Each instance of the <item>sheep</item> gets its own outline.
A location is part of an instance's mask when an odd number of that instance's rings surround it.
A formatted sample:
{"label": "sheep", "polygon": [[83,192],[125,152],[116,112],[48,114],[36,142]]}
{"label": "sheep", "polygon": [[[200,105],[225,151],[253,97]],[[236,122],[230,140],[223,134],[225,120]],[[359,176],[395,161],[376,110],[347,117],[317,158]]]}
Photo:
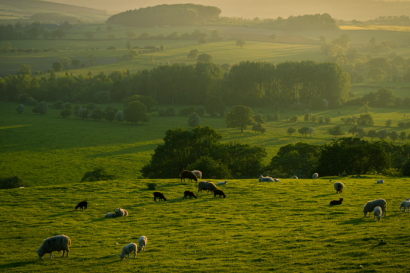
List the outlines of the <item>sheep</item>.
{"label": "sheep", "polygon": [[198,194],[199,192],[199,191],[206,190],[209,192],[209,191],[213,192],[213,191],[218,189],[213,182],[202,181],[198,183]]}
{"label": "sheep", "polygon": [[339,200],[334,200],[330,201],[330,205],[338,205],[342,204],[343,198],[339,198]]}
{"label": "sheep", "polygon": [[379,179],[381,180],[377,180],[377,184],[383,184],[384,183],[383,179]]}
{"label": "sheep", "polygon": [[380,217],[382,216],[380,216],[382,212],[382,209],[378,206],[377,205],[374,209],[374,221],[377,216],[378,220],[379,221],[380,221]]}
{"label": "sheep", "polygon": [[312,179],[317,179],[319,175],[317,174],[319,173],[315,173],[312,175]]}
{"label": "sheep", "polygon": [[39,258],[42,259],[42,258],[46,253],[50,253],[50,259],[54,258],[53,257],[52,252],[56,251],[60,252],[62,249],[63,253],[62,257],[64,257],[65,251],[67,251],[67,258],[69,255],[69,246],[71,245],[71,241],[69,237],[65,235],[58,235],[45,239],[44,241],[37,251]]}
{"label": "sheep", "polygon": [[159,201],[161,201],[161,199],[165,201],[167,201],[167,200],[163,194],[159,192],[155,192],[153,193],[154,197],[154,201],[156,201],[156,198],[159,198]]}
{"label": "sheep", "polygon": [[191,172],[194,173],[198,179],[201,179],[202,177],[202,172],[198,170],[195,170]]}
{"label": "sheep", "polygon": [[273,182],[274,180],[270,177],[266,176],[268,177],[265,177],[259,174],[258,176],[259,178],[259,182]]}
{"label": "sheep", "polygon": [[222,185],[226,185],[227,184],[227,180],[223,181],[225,182],[219,182],[218,181],[217,186]]}
{"label": "sheep", "polygon": [[291,179],[298,179],[298,177],[296,176],[292,176]]}
{"label": "sheep", "polygon": [[105,214],[104,218],[115,218],[115,213],[108,213],[106,214]]}
{"label": "sheep", "polygon": [[334,187],[336,191],[336,193],[342,193],[344,188],[344,184],[341,182],[335,182],[334,185]]}
{"label": "sheep", "polygon": [[409,201],[410,199],[406,198],[406,200],[401,202],[400,207],[400,213],[403,206],[404,210],[405,213],[407,208],[407,212],[409,212],[410,210],[410,201]]}
{"label": "sheep", "polygon": [[134,259],[136,258],[137,252],[137,245],[134,243],[130,243],[122,248],[122,253],[119,255],[118,255],[122,261],[127,254],[128,256],[129,260],[130,258],[130,253],[134,253]]}
{"label": "sheep", "polygon": [[280,182],[280,180],[276,178],[274,178],[274,182]]}
{"label": "sheep", "polygon": [[190,198],[190,200],[193,196],[196,200],[197,198],[193,192],[189,191],[185,191],[184,194],[184,199],[187,199],[188,195]]}
{"label": "sheep", "polygon": [[128,216],[128,212],[125,210],[120,208],[116,208],[115,211],[115,217],[121,217]]}
{"label": "sheep", "polygon": [[385,216],[386,216],[387,202],[383,199],[379,199],[375,200],[367,202],[363,208],[364,217],[368,216],[367,215],[368,212],[370,217],[370,211],[371,213],[374,209],[374,208],[378,206],[381,207],[383,213],[381,214]]}
{"label": "sheep", "polygon": [[77,210],[77,208],[81,208],[83,210],[84,208],[87,209],[87,206],[88,202],[86,201],[81,201],[83,202],[79,202],[77,206],[76,205],[75,210]]}
{"label": "sheep", "polygon": [[145,253],[145,249],[147,244],[147,237],[143,236],[141,236],[138,240],[138,253],[141,252],[142,249]]}
{"label": "sheep", "polygon": [[181,172],[179,176],[181,177],[181,182],[182,184],[182,180],[183,178],[185,183],[185,178],[188,178],[191,183],[193,178],[193,181],[194,179],[196,183],[198,178],[193,172],[186,170],[185,170]]}
{"label": "sheep", "polygon": [[226,196],[222,190],[217,189],[213,191],[214,193],[214,198],[218,195],[219,195],[219,199],[222,195],[225,199]]}

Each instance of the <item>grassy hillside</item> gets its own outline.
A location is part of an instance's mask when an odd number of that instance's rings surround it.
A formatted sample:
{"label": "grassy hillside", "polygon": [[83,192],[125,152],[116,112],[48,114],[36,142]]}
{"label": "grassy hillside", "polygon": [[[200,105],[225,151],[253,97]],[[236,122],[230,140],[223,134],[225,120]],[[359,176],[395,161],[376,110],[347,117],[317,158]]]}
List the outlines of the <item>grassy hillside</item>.
{"label": "grassy hillside", "polygon": [[[216,199],[210,194],[205,193],[199,194],[198,199],[182,200],[184,190],[196,191],[195,183],[182,184],[177,179],[167,180],[146,180],[130,179],[105,182],[84,183],[6,190],[1,190],[0,211],[0,227],[4,232],[0,233],[0,270],[6,272],[172,272],[253,272],[257,271],[302,272],[310,271],[319,272],[401,272],[410,266],[408,258],[408,214],[398,211],[400,203],[406,196],[402,192],[408,183],[408,179],[385,179],[385,184],[376,184],[376,176],[363,179],[342,178],[346,188],[342,194],[336,194],[333,185],[335,178],[329,178],[298,180],[282,179],[280,183],[260,183],[255,180],[233,180],[221,187],[227,195],[226,199]],[[39,261],[36,251],[44,239],[59,234],[70,236],[72,242],[69,258],[61,258],[61,253],[54,253],[54,259],[50,260],[47,254]],[[388,214],[378,222],[371,218],[363,218],[362,209],[365,202],[379,198],[387,199]],[[136,259],[119,261],[122,247],[131,242],[136,242],[142,234],[148,237],[147,251],[138,254]],[[154,202],[152,192],[146,189],[145,182],[154,182],[169,201],[163,202]],[[129,217],[110,219],[103,219],[104,213],[113,212],[117,206],[128,210]],[[85,199],[90,203],[86,211],[74,211],[74,205]],[[329,206],[329,200],[344,198],[342,206]]]}

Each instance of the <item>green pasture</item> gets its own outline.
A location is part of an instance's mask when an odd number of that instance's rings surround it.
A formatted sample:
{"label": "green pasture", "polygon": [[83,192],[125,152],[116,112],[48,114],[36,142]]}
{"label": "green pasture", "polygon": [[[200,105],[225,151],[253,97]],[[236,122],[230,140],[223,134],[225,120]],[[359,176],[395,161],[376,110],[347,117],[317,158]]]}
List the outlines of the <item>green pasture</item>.
{"label": "green pasture", "polygon": [[[184,116],[166,117],[159,117],[157,112],[153,112],[151,121],[147,123],[134,125],[127,123],[87,120],[81,120],[74,116],[64,119],[60,116],[60,110],[50,109],[48,113],[43,116],[31,113],[32,107],[26,105],[26,112],[20,114],[16,113],[17,103],[2,103],[0,105],[0,171],[3,177],[21,175],[27,183],[35,186],[60,184],[65,185],[79,182],[86,172],[102,165],[110,172],[118,175],[120,179],[134,179],[141,176],[140,169],[148,163],[158,144],[163,143],[162,139],[169,128],[181,127],[188,128],[188,118]],[[271,158],[275,156],[280,147],[290,143],[305,142],[313,144],[321,144],[330,142],[333,137],[327,133],[329,128],[341,123],[340,118],[358,114],[359,107],[348,106],[343,108],[312,112],[318,116],[331,116],[333,121],[329,124],[322,124],[303,121],[303,110],[284,110],[280,115],[281,122],[265,122],[266,132],[258,135],[249,129],[242,134],[239,129],[228,129],[224,119],[219,117],[215,118],[209,116],[201,117],[201,126],[208,125],[216,129],[223,137],[222,141],[239,141],[265,147],[268,155],[264,160],[264,164],[269,164]],[[372,129],[377,131],[384,130],[410,133],[410,129],[396,127],[398,122],[405,119],[403,114],[410,115],[408,109],[392,108],[373,108],[373,114],[376,126],[363,126],[366,131]],[[304,137],[297,133],[290,136],[286,133],[289,127],[299,128],[304,127],[313,127],[316,131],[312,136]],[[260,112],[265,116],[269,114],[274,115],[269,108],[254,108],[255,115]],[[299,121],[294,123],[286,121],[286,116],[298,115]],[[393,125],[389,128],[384,126],[387,119],[393,119]],[[346,133],[352,125],[343,125],[345,136],[351,136]],[[122,104],[111,104],[121,110]],[[170,105],[161,105],[157,108],[166,108]],[[109,105],[100,105],[104,109]]]}
{"label": "green pasture", "polygon": [[[65,184],[6,190],[1,190],[0,209],[0,228],[0,271],[5,272],[264,272],[270,271],[287,272],[404,272],[409,268],[408,227],[410,220],[408,213],[399,212],[399,205],[407,196],[403,189],[407,188],[408,178],[384,178],[385,184],[376,184],[377,177],[368,177],[360,179],[326,177],[313,180],[309,179],[299,180],[283,179],[278,183],[257,182],[257,178],[246,180],[230,180],[226,186],[220,186],[227,198],[215,198],[209,193],[198,193],[198,199],[183,200],[183,192],[187,190],[197,192],[196,183],[181,183],[179,179],[141,180],[135,178],[96,182]],[[50,260],[48,253],[39,261],[36,251],[45,238],[64,233],[71,238],[69,258],[61,258],[61,253],[54,252],[54,259]],[[376,222],[371,214],[369,218],[363,218],[362,208],[367,201],[382,198],[387,201],[387,216]],[[142,234],[148,238],[147,250],[138,254],[136,259],[120,261],[118,255],[126,244],[137,241]],[[155,183],[168,200],[160,202],[153,202],[153,191],[147,191],[146,182]],[[129,217],[104,219],[104,215],[118,207],[129,211]],[[333,185],[336,179],[342,181],[346,187],[342,194],[336,194]],[[88,201],[88,209],[75,211],[74,206],[83,199]],[[329,200],[345,198],[341,206],[329,206]]]}

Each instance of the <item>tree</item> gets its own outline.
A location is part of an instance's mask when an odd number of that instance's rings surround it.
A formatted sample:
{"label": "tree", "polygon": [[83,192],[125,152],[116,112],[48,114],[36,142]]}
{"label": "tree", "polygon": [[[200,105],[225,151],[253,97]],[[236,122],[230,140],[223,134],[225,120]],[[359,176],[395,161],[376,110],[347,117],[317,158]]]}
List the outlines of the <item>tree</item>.
{"label": "tree", "polygon": [[198,43],[200,44],[204,44],[209,43],[209,42],[208,38],[203,38],[199,39]]}
{"label": "tree", "polygon": [[21,104],[17,107],[16,111],[20,114],[25,111],[25,108],[23,104]]}
{"label": "tree", "polygon": [[378,135],[376,131],[374,130],[369,130],[366,135],[366,136],[371,138],[371,140],[372,140],[377,137],[378,137]]}
{"label": "tree", "polygon": [[247,45],[246,44],[246,41],[244,39],[240,39],[236,41],[236,45],[240,47],[242,50],[243,46]]}
{"label": "tree", "polygon": [[50,36],[52,37],[50,38],[56,39],[54,38],[58,38],[60,39],[66,36],[66,34],[63,30],[60,29],[52,31]]}
{"label": "tree", "polygon": [[262,124],[265,123],[265,120],[263,115],[259,113],[260,114],[258,114],[254,116],[254,120],[258,123]]}
{"label": "tree", "polygon": [[61,59],[60,57],[60,62],[61,62],[65,70],[69,69],[69,67],[71,64],[71,59],[70,59],[66,57],[62,57]]}
{"label": "tree", "polygon": [[127,31],[126,34],[126,35],[128,39],[132,39],[137,37],[137,34],[133,31],[129,30],[131,31]]}
{"label": "tree", "polygon": [[205,106],[206,112],[210,114],[210,116],[214,117],[218,115],[223,116],[226,109],[226,107],[224,103],[222,98],[220,97],[212,96],[214,97],[209,97],[205,102]]}
{"label": "tree", "polygon": [[401,132],[399,135],[399,138],[403,143],[404,139],[405,141],[407,137],[406,132]]}
{"label": "tree", "polygon": [[229,169],[226,165],[221,162],[221,160],[214,160],[212,157],[208,156],[202,156],[194,163],[188,165],[187,168],[189,170],[201,170],[202,172],[207,174],[207,177],[211,177],[215,176],[219,178],[226,179],[232,177]]}
{"label": "tree", "polygon": [[128,54],[127,55],[127,59],[131,60],[131,61],[135,59],[135,57],[137,57],[139,55],[137,51],[133,50],[129,50]]}
{"label": "tree", "polygon": [[399,134],[395,131],[393,131],[389,133],[389,135],[390,139],[394,142],[399,138]]}
{"label": "tree", "polygon": [[145,105],[138,101],[134,101],[134,102],[129,103],[124,110],[124,117],[125,121],[135,123],[142,121],[146,118],[146,115],[147,109]]}
{"label": "tree", "polygon": [[64,117],[62,118],[69,117],[72,113],[71,109],[62,109],[60,113],[60,116]]}
{"label": "tree", "polygon": [[299,129],[298,128],[298,132],[302,135],[304,135],[306,137],[309,132],[309,127],[303,127]]}
{"label": "tree", "polygon": [[123,111],[120,111],[116,112],[115,116],[115,120],[119,122],[122,122],[124,119]]}
{"label": "tree", "polygon": [[19,74],[23,75],[27,75],[31,76],[31,67],[28,65],[23,64],[18,72]]}
{"label": "tree", "polygon": [[353,136],[357,133],[358,129],[358,127],[356,124],[355,126],[349,129],[348,132],[349,133],[353,134],[351,135]]}
{"label": "tree", "polygon": [[144,39],[142,40],[146,39],[149,39],[150,37],[151,36],[147,33],[145,32],[141,34],[138,38],[139,39]]}
{"label": "tree", "polygon": [[390,127],[392,125],[392,121],[393,120],[390,119],[386,120],[385,125],[386,127]]}
{"label": "tree", "polygon": [[200,117],[194,112],[188,115],[188,125],[192,127],[196,127],[196,126],[200,125]]}
{"label": "tree", "polygon": [[125,107],[132,102],[137,101],[142,102],[140,103],[144,104],[147,109],[148,112],[150,112],[152,108],[153,107],[157,105],[158,103],[153,97],[149,96],[137,95],[133,95],[135,96],[128,97],[122,100],[122,102],[124,106]]}
{"label": "tree", "polygon": [[277,35],[275,34],[273,34],[269,36],[270,40],[275,41],[277,40]]}
{"label": "tree", "polygon": [[197,49],[193,49],[195,50],[191,50],[187,56],[187,58],[192,59],[195,61],[195,60],[198,56],[199,53]]}
{"label": "tree", "polygon": [[87,39],[91,40],[94,36],[94,33],[89,31],[88,31],[84,33],[84,35]]}
{"label": "tree", "polygon": [[266,127],[265,129],[262,124],[258,122],[254,123],[253,122],[252,129],[256,134],[256,132],[263,133],[266,131]]}
{"label": "tree", "polygon": [[364,103],[364,104],[359,110],[359,114],[360,112],[367,113],[371,113],[369,112],[373,109],[369,106],[369,102],[368,102]]}
{"label": "tree", "polygon": [[357,132],[356,132],[355,136],[359,138],[364,138],[366,135],[366,133],[363,128],[358,128]]}
{"label": "tree", "polygon": [[54,71],[59,72],[63,70],[63,66],[61,62],[54,62],[52,65]]}
{"label": "tree", "polygon": [[212,63],[213,57],[211,55],[207,54],[200,54],[197,58],[197,63],[201,62],[208,63]]}
{"label": "tree", "polygon": [[162,44],[159,49],[161,50],[159,51],[163,51],[166,50],[166,46],[163,44]]}
{"label": "tree", "polygon": [[47,113],[48,109],[47,103],[43,101],[43,102],[38,103],[32,110],[33,113],[38,113],[42,115],[46,113]]}
{"label": "tree", "polygon": [[89,54],[87,57],[88,60],[91,65],[93,65],[96,60],[99,58],[92,54]]}
{"label": "tree", "polygon": [[71,63],[75,68],[77,68],[81,67],[82,63],[82,61],[78,59],[73,59]]}
{"label": "tree", "polygon": [[381,139],[379,140],[383,140],[386,139],[389,135],[387,131],[386,130],[382,130],[378,132],[378,137]]}
{"label": "tree", "polygon": [[132,45],[131,41],[127,41],[126,43],[126,47],[129,51],[131,49]]}
{"label": "tree", "polygon": [[375,68],[371,69],[368,73],[369,78],[370,78],[376,81],[383,80],[386,74],[381,68]]}
{"label": "tree", "polygon": [[225,117],[227,126],[227,128],[239,128],[241,129],[241,133],[243,133],[243,131],[248,125],[252,125],[253,121],[254,121],[253,117],[254,115],[252,109],[248,107],[242,105],[238,105],[232,107]]}
{"label": "tree", "polygon": [[287,129],[287,132],[289,135],[290,136],[297,131],[296,130],[296,129],[292,127],[291,127]]}
{"label": "tree", "polygon": [[336,126],[331,128],[328,130],[329,134],[334,135],[332,136],[344,135],[344,133],[342,129],[342,126],[340,125],[336,125]]}

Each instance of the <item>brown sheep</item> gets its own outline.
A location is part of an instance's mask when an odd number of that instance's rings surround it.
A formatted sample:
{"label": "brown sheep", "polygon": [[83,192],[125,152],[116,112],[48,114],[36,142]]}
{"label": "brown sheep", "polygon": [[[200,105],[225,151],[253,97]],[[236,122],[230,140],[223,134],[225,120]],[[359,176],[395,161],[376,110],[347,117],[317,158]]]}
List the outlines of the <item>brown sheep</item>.
{"label": "brown sheep", "polygon": [[187,199],[188,195],[190,198],[190,200],[193,196],[196,200],[197,198],[193,192],[189,191],[185,191],[184,194],[184,199]]}
{"label": "brown sheep", "polygon": [[213,192],[213,191],[218,189],[213,182],[202,181],[198,183],[198,194],[199,192],[199,191],[206,190],[209,192],[209,191]]}
{"label": "brown sheep", "polygon": [[214,196],[215,198],[218,194],[219,195],[219,199],[222,195],[225,199],[226,196],[222,190],[219,190],[217,189],[212,192],[214,192]]}
{"label": "brown sheep", "polygon": [[193,172],[186,170],[185,170],[180,173],[181,180],[181,184],[183,178],[185,183],[185,178],[188,178],[191,183],[194,179],[196,183],[198,178]]}

